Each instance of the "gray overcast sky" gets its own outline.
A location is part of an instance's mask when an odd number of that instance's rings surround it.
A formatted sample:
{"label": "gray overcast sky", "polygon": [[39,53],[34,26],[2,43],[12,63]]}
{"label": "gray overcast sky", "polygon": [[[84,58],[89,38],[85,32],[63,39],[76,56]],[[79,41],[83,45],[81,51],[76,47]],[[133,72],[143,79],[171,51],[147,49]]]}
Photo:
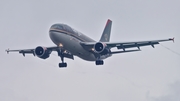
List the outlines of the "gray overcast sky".
{"label": "gray overcast sky", "polygon": [[[28,0],[30,1],[24,0],[1,0],[0,7],[0,57],[0,101],[7,101],[70,101],[74,100],[75,101],[180,101],[180,56],[165,48],[162,46],[166,46],[176,52],[180,52],[180,1],[178,0],[95,0],[88,0],[90,1],[80,0],[73,1],[69,0]],[[75,57],[75,61],[65,59],[68,63],[68,67],[64,69],[59,69],[57,65],[60,61],[55,52],[46,60],[42,60],[32,55],[27,55],[25,58],[17,53],[14,53],[7,55],[4,50],[8,48],[12,49],[33,48],[40,45],[45,46],[54,46],[49,37],[48,31],[50,26],[55,23],[64,23],[69,25],[81,32],[98,41],[108,18],[113,21],[111,41],[132,41],[160,39],[175,37],[175,43],[169,42],[162,43],[162,45],[157,45],[154,50],[152,47],[143,47],[141,52],[122,54],[115,55],[105,60],[105,65],[96,67],[94,62],[88,62]]]}

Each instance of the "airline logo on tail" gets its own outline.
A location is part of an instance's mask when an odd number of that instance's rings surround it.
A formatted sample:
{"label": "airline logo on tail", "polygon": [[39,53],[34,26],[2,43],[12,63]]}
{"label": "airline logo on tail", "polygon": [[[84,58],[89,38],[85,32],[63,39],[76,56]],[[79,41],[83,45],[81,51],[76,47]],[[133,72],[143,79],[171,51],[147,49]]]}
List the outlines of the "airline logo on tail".
{"label": "airline logo on tail", "polygon": [[106,34],[104,34],[104,37],[105,41],[108,41],[108,35]]}
{"label": "airline logo on tail", "polygon": [[112,22],[109,18],[108,20],[105,27],[101,37],[100,42],[109,42],[110,41],[110,37],[111,31]]}

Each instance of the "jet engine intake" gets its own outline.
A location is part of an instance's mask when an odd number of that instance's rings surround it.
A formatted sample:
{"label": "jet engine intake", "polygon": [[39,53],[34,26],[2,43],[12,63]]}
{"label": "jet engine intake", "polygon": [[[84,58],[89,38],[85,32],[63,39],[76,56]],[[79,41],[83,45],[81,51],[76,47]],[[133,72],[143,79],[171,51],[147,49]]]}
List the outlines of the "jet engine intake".
{"label": "jet engine intake", "polygon": [[100,54],[103,55],[110,53],[110,49],[108,48],[107,48],[106,44],[100,43],[102,42],[97,42],[94,46],[94,50],[95,52]]}
{"label": "jet engine intake", "polygon": [[38,46],[37,48],[36,46],[34,53],[35,51],[36,56],[42,59],[45,59],[49,57],[50,53],[50,51],[48,51],[46,47]]}

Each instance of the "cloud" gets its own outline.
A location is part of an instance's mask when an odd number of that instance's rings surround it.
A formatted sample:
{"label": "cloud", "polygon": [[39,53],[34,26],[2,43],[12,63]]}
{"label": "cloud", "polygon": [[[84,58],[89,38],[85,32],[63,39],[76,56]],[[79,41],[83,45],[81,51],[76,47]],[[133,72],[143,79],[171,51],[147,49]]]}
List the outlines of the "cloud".
{"label": "cloud", "polygon": [[180,81],[176,81],[176,82],[170,85],[169,84],[168,92],[163,92],[168,94],[163,95],[159,97],[150,97],[149,94],[150,92],[147,93],[147,97],[148,101],[180,101]]}
{"label": "cloud", "polygon": [[22,93],[22,95],[18,95],[15,91],[7,88],[0,88],[0,101],[29,101],[28,98],[24,97]]}

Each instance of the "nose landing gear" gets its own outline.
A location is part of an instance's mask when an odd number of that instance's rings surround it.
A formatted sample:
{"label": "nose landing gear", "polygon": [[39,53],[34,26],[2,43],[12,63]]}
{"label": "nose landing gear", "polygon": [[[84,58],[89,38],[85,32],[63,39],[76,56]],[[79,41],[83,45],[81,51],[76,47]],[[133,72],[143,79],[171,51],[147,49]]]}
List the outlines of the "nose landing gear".
{"label": "nose landing gear", "polygon": [[67,67],[67,63],[65,62],[64,61],[64,55],[62,50],[59,50],[58,52],[58,56],[60,56],[62,63],[59,63],[59,66],[60,68]]}

